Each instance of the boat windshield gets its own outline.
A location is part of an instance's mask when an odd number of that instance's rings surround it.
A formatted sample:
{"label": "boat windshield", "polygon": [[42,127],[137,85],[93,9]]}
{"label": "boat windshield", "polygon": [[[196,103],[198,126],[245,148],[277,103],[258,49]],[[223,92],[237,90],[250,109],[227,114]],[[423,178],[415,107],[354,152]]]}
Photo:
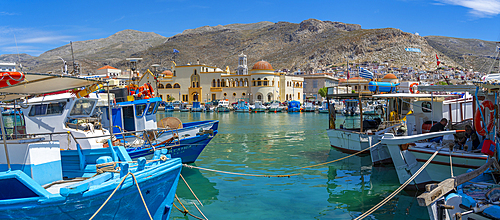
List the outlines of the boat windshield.
{"label": "boat windshield", "polygon": [[96,101],[95,100],[83,99],[78,99],[75,103],[70,113],[70,116],[83,115],[90,115],[96,103]]}
{"label": "boat windshield", "polygon": [[153,102],[151,103],[150,103],[147,111],[147,115],[150,115],[154,112],[157,102]]}
{"label": "boat windshield", "polygon": [[138,117],[142,117],[144,112],[146,108],[146,104],[140,104],[136,105],[136,116]]}

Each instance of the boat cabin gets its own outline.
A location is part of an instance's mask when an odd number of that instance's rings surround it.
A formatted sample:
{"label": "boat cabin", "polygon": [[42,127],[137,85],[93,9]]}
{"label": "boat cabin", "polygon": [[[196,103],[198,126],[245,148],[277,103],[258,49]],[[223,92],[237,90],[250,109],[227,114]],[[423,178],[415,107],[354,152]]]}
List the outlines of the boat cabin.
{"label": "boat cabin", "polygon": [[[158,97],[153,98],[138,100],[126,102],[120,102],[113,106],[112,109],[113,133],[118,133],[134,131],[141,131],[147,129],[157,129],[156,119],[156,115],[159,105],[162,100]],[[107,113],[102,115],[102,123],[105,127],[109,127],[109,120],[107,112],[107,107],[103,105],[102,110]]]}

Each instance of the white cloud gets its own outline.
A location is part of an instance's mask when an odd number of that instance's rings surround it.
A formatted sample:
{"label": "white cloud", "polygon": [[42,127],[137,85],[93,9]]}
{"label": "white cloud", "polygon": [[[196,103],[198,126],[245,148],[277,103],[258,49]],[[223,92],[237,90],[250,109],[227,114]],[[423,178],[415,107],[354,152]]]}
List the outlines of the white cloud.
{"label": "white cloud", "polygon": [[16,13],[10,12],[0,11],[0,15],[8,15],[6,16],[15,15],[19,15]]}
{"label": "white cloud", "polygon": [[18,40],[18,43],[47,43],[51,44],[52,43],[69,42],[72,37],[70,36],[44,36],[42,37],[29,37],[24,39]]}
{"label": "white cloud", "polygon": [[500,0],[438,0],[441,2],[446,4],[457,5],[469,8],[471,9],[470,13],[476,16],[481,17],[487,17],[494,16],[500,14]]}

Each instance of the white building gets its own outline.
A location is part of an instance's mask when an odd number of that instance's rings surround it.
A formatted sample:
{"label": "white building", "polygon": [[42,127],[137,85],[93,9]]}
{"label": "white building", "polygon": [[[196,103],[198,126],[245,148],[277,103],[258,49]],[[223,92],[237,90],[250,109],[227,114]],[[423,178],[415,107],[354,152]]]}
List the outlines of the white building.
{"label": "white building", "polygon": [[158,88],[160,96],[166,101],[168,97],[172,97],[176,100],[185,101],[191,103],[195,101],[205,102],[222,99],[226,99],[231,103],[244,99],[252,102],[257,101],[268,102],[276,100],[282,102],[286,100],[297,100],[302,102],[303,86],[303,77],[287,76],[282,73],[276,73],[270,64],[265,61],[260,61],[254,64],[249,73],[246,61],[246,55],[241,54],[239,57],[237,72],[231,73],[227,67],[225,71],[216,67],[208,66],[204,64],[176,66],[172,66],[171,74],[166,74],[161,78],[158,79]]}

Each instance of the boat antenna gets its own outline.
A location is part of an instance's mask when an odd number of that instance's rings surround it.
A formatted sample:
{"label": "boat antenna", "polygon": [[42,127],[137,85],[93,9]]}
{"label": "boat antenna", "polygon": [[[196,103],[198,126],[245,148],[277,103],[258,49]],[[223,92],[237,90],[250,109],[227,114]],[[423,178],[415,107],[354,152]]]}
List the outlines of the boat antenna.
{"label": "boat antenna", "polygon": [[20,65],[20,70],[22,73],[22,68],[23,68],[21,63],[20,54],[19,56],[19,51],[17,43],[17,38],[16,40],[15,32],[14,35],[16,47],[18,57],[19,67]]}
{"label": "boat antenna", "polygon": [[75,62],[75,60],[73,50],[72,41],[70,41],[71,51],[73,63],[73,74],[75,75],[79,75],[79,67],[78,63]]}

